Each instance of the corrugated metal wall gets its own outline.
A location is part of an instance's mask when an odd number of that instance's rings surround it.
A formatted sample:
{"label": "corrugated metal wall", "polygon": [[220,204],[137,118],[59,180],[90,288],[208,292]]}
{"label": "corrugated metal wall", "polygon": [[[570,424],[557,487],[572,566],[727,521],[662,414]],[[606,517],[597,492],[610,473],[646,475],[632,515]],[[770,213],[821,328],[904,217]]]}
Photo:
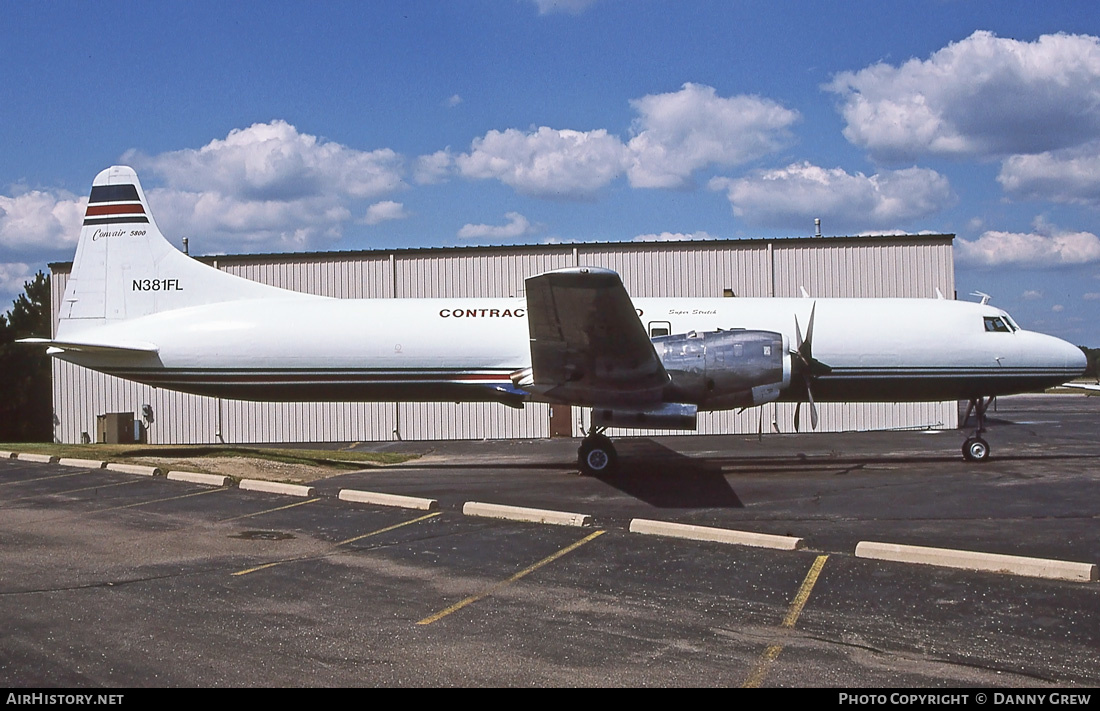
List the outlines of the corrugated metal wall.
{"label": "corrugated metal wall", "polygon": [[[522,296],[524,278],[552,269],[576,265],[602,266],[618,270],[632,296],[720,297],[727,288],[739,296],[799,296],[801,287],[818,297],[895,296],[933,297],[937,288],[950,299],[954,292],[952,235],[924,236],[583,244],[266,255],[237,255],[203,259],[225,271],[268,284],[336,298],[487,297]],[[80,442],[82,433],[95,437],[95,415],[107,412],[141,412],[142,404],[151,404],[156,414],[149,441],[163,443],[356,441],[546,437],[549,432],[549,407],[535,403],[521,411],[490,403],[259,403],[206,398],[150,388],[55,360],[53,389],[56,438],[63,442]],[[958,416],[955,402],[903,404],[819,404],[820,431],[956,426]],[[700,433],[793,432],[794,404],[771,404],[739,414],[732,411],[700,415]],[[53,265],[52,293],[55,324],[71,264]],[[580,436],[589,413],[573,408],[574,435]],[[647,434],[633,429],[622,434]]]}

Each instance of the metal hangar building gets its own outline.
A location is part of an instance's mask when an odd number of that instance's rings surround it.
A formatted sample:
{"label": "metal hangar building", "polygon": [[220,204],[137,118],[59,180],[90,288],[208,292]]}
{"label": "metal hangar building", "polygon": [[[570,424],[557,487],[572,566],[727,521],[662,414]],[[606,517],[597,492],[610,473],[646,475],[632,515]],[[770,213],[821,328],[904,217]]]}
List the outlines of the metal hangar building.
{"label": "metal hangar building", "polygon": [[[955,291],[952,249],[954,234],[911,236],[814,237],[660,242],[590,243],[241,255],[203,257],[199,260],[242,277],[288,289],[339,298],[494,297],[523,296],[524,278],[553,269],[572,266],[598,266],[617,270],[631,296],[728,297],[816,297],[936,297],[937,290],[951,299]],[[156,417],[147,435],[149,443],[233,443],[538,438],[554,435],[582,436],[589,411],[530,402],[522,411],[493,403],[262,403],[194,396],[132,383],[53,359],[54,439],[68,444],[95,438],[98,414],[121,412],[141,413],[148,404]],[[820,431],[837,431],[958,426],[957,402],[922,403],[819,403]],[[699,413],[699,433],[793,432],[794,403],[771,403],[742,412]],[[54,330],[72,263],[50,264]],[[658,433],[624,429],[619,435]],[[370,325],[348,323],[348,330]]]}

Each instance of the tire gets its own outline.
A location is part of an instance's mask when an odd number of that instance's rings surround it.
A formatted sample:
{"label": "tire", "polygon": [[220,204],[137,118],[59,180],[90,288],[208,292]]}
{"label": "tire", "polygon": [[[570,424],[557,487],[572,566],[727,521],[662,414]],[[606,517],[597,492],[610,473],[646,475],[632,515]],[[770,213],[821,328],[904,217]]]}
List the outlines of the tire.
{"label": "tire", "polygon": [[990,448],[987,442],[983,439],[979,437],[967,438],[962,449],[964,458],[969,461],[982,462],[987,461],[990,452]]}
{"label": "tire", "polygon": [[594,435],[584,439],[578,451],[578,465],[582,474],[589,476],[595,476],[604,475],[614,471],[617,465],[617,454],[610,439],[602,435]]}

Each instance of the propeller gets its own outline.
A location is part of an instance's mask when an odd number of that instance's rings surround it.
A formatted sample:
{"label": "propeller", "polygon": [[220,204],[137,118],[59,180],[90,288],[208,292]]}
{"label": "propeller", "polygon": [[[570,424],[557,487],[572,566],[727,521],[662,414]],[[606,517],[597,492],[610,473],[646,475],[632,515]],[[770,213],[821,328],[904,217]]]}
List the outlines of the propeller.
{"label": "propeller", "polygon": [[[827,372],[829,368],[812,357],[812,346],[813,328],[816,305],[816,301],[811,309],[811,313],[808,321],[805,341],[803,340],[799,322],[796,314],[795,322],[796,347],[789,352],[801,363],[800,371],[804,382],[807,398],[810,408],[811,425],[814,430],[818,427],[818,412],[812,396],[811,383],[814,376],[814,370],[824,368]],[[797,402],[794,414],[794,426],[796,433],[800,428],[800,410],[802,402]]]}

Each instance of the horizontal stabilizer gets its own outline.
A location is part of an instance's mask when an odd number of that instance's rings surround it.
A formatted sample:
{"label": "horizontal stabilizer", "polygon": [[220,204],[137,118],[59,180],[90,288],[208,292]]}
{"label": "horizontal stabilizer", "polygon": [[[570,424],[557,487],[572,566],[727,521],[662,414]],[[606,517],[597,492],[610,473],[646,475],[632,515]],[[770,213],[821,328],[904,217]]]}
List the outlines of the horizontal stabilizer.
{"label": "horizontal stabilizer", "polygon": [[103,343],[62,341],[43,338],[23,338],[16,342],[21,343],[44,345],[51,349],[57,349],[61,351],[72,351],[94,353],[143,354],[141,353],[155,354],[160,350],[154,343],[135,341],[120,343]]}
{"label": "horizontal stabilizer", "polygon": [[1085,390],[1091,394],[1093,392],[1100,394],[1100,384],[1079,383],[1073,382],[1068,382],[1061,385],[1061,387]]}

